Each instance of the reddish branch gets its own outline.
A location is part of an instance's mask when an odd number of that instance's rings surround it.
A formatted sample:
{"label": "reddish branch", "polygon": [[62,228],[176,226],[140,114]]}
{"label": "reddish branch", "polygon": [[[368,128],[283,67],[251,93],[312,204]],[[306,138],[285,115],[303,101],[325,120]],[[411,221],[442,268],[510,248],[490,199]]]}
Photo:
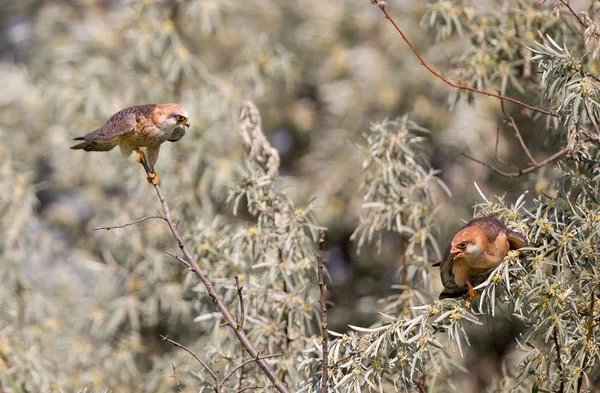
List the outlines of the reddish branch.
{"label": "reddish branch", "polygon": [[384,1],[376,0],[372,0],[373,4],[379,7],[385,16],[395,28],[412,50],[426,69],[435,76],[447,84],[458,89],[465,90],[511,102],[531,110],[551,116],[556,117],[560,116],[554,112],[529,105],[513,98],[501,95],[454,83],[443,76],[428,65],[415,47],[399,27],[388,13],[385,8],[386,3]]}
{"label": "reddish branch", "polygon": [[321,324],[322,330],[322,350],[323,354],[322,369],[322,375],[320,393],[327,393],[328,389],[327,385],[328,377],[328,342],[327,319],[326,294],[326,286],[324,280],[324,255],[325,232],[324,230],[320,230],[320,234],[318,244],[318,252],[317,256],[318,266],[318,279],[320,291]]}
{"label": "reddish branch", "polygon": [[[587,29],[589,26],[573,9],[568,2],[569,1],[564,0],[560,0],[560,1],[563,5],[567,7],[567,8],[570,12],[577,20],[580,25]],[[600,34],[596,33],[595,32],[595,36],[600,37]]]}
{"label": "reddish branch", "polygon": [[[568,153],[570,149],[568,146],[558,152],[542,161],[538,161],[533,158],[533,156],[525,143],[518,127],[513,117],[508,115],[508,114],[505,110],[504,105],[502,105],[502,110],[510,127],[514,130],[516,139],[518,140],[521,147],[530,161],[530,166],[524,169],[519,168],[514,172],[506,172],[499,169],[492,165],[472,157],[463,152],[462,155],[473,161],[485,166],[500,175],[509,178],[515,178],[534,171],[557,160]],[[502,164],[508,164],[507,162],[498,158],[497,153],[498,136],[497,134],[496,145],[496,157]]]}

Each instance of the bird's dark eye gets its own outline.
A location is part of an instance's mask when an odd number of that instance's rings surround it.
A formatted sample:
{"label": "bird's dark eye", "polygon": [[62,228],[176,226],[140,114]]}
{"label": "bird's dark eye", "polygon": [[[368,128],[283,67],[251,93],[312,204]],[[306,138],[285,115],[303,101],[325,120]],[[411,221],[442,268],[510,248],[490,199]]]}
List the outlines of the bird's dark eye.
{"label": "bird's dark eye", "polygon": [[186,117],[181,115],[177,115],[176,117],[177,121],[181,122],[186,120]]}
{"label": "bird's dark eye", "polygon": [[462,249],[466,248],[466,242],[462,241],[464,242],[460,242],[457,246],[458,248]]}

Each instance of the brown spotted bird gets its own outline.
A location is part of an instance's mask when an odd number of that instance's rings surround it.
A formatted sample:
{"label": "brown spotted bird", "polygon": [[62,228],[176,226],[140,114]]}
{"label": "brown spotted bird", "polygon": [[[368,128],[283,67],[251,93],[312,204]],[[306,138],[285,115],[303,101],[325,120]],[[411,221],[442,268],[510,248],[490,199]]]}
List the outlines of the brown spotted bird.
{"label": "brown spotted bird", "polygon": [[[161,144],[166,141],[175,142],[181,139],[185,134],[186,129],[190,127],[188,112],[180,105],[173,103],[157,104],[139,105],[126,108],[112,115],[101,127],[86,135],[74,139],[83,141],[71,147],[71,149],[81,149],[85,151],[108,151],[119,145],[122,155],[129,155],[136,150],[138,162],[148,165],[150,169],[149,180],[154,184],[158,184],[158,178],[154,169],[158,157]],[[146,147],[147,157],[139,148]]]}
{"label": "brown spotted bird", "polygon": [[489,216],[474,219],[462,227],[454,237],[446,249],[442,261],[433,266],[440,266],[441,278],[444,288],[439,297],[439,299],[464,297],[467,293],[472,301],[477,295],[473,287],[485,281],[486,277],[484,273],[498,266],[510,250],[514,250],[527,246],[527,239],[519,233],[509,230],[499,219]]}

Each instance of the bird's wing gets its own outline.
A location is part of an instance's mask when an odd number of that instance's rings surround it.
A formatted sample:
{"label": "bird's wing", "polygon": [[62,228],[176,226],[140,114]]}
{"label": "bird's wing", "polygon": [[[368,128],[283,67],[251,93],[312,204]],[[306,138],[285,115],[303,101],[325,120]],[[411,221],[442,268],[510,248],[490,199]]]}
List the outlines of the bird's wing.
{"label": "bird's wing", "polygon": [[88,140],[96,140],[107,141],[127,133],[134,131],[136,124],[136,114],[129,112],[121,111],[110,117],[100,128],[93,132],[84,136],[83,139]]}
{"label": "bird's wing", "polygon": [[526,237],[521,234],[517,232],[511,231],[506,232],[506,236],[510,246],[509,249],[511,250],[515,250],[524,247],[526,247],[528,243]]}

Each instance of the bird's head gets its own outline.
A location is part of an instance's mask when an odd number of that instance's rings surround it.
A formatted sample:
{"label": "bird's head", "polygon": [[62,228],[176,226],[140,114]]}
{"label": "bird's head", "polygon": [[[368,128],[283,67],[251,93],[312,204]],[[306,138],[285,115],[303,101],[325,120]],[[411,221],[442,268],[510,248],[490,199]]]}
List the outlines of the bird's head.
{"label": "bird's head", "polygon": [[164,129],[174,129],[178,127],[184,128],[182,127],[188,128],[190,127],[189,116],[187,110],[178,104],[172,103],[168,104],[161,104],[158,108],[160,112],[160,121]]}
{"label": "bird's head", "polygon": [[454,259],[461,258],[467,258],[480,256],[484,250],[486,237],[482,230],[475,226],[466,228],[458,232],[452,240],[450,252]]}

